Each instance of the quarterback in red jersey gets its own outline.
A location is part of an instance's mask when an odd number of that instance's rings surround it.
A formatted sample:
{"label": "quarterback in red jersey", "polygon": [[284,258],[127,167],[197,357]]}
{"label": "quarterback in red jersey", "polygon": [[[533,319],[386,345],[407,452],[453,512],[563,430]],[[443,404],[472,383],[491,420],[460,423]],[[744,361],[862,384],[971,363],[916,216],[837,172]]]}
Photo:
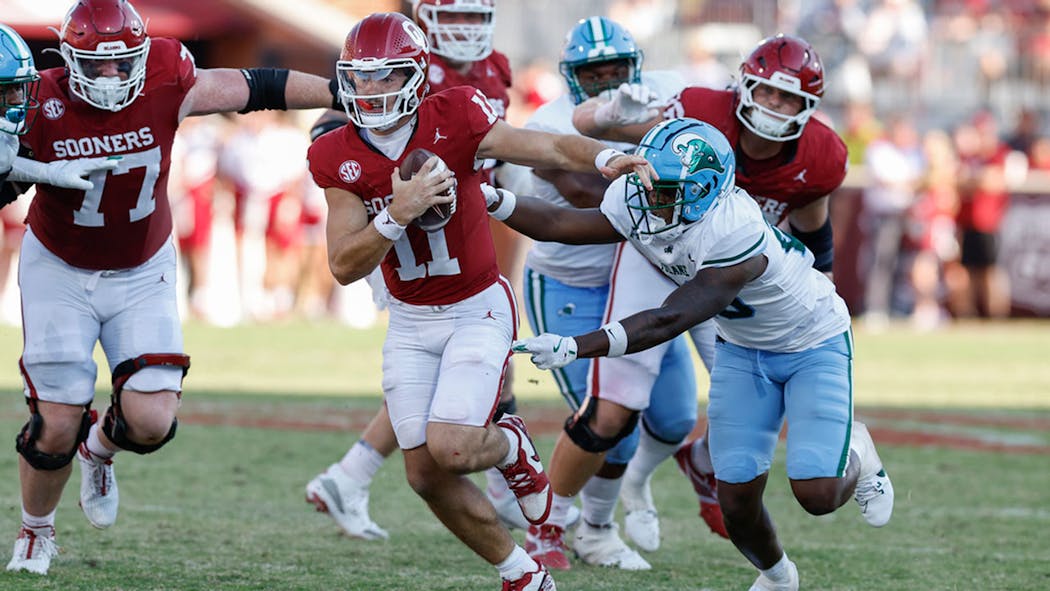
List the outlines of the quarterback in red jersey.
{"label": "quarterback in red jersey", "polygon": [[[413,0],[412,11],[413,19],[425,35],[430,48],[429,66],[426,79],[431,94],[466,85],[480,90],[499,119],[504,119],[510,99],[511,74],[508,57],[492,48],[495,0]],[[386,539],[388,533],[372,520],[368,511],[368,493],[373,476],[388,456],[398,448],[385,405],[372,419],[358,441],[354,443],[339,462],[334,463],[306,485],[306,500],[333,518],[349,536],[369,540]],[[503,224],[489,220],[479,220],[482,226],[488,226],[494,240],[496,263],[501,273],[508,277],[515,273],[522,240],[521,236]],[[486,493],[495,502],[503,522],[522,526],[520,512],[497,470],[486,471],[487,486]],[[508,363],[501,394],[500,409],[513,414],[516,410],[513,388],[513,358]],[[343,111],[329,110],[315,125],[312,135],[316,137],[348,122]],[[486,182],[492,182],[491,178],[496,162],[489,158],[482,167]],[[385,290],[374,275],[368,279],[372,289]]]}
{"label": "quarterback in red jersey", "polygon": [[[324,189],[329,206],[327,237],[330,270],[341,285],[363,278],[379,264],[390,295],[390,317],[384,351],[384,396],[397,441],[403,452],[408,481],[436,515],[468,547],[499,570],[505,590],[554,590],[553,579],[514,540],[500,523],[490,502],[466,475],[495,466],[501,471],[529,522],[543,522],[550,510],[551,488],[522,420],[511,414],[495,415],[510,346],[517,329],[516,308],[508,281],[499,274],[487,225],[482,173],[475,163],[488,158],[582,172],[597,169],[610,178],[634,170],[648,183],[651,171],[644,159],[619,153],[589,138],[527,131],[503,123],[480,90],[463,86],[427,96],[426,78],[430,55],[425,35],[414,22],[396,13],[378,13],[365,18],[351,30],[336,68],[340,97],[352,124],[320,136],[307,153],[314,181]],[[445,226],[427,232],[410,223],[435,204],[454,202],[457,206]],[[415,148],[426,148],[436,154],[408,181],[400,180],[399,165]]]}
{"label": "quarterback in red jersey", "polygon": [[[92,172],[90,189],[71,190],[40,183],[30,209],[19,269],[22,297],[24,349],[20,364],[31,417],[17,438],[22,496],[22,525],[8,569],[46,574],[54,553],[54,515],[75,458],[81,466],[80,504],[92,525],[103,529],[115,523],[119,499],[111,458],[121,449],[147,455],[175,437],[182,379],[188,368],[176,302],[172,220],[166,190],[174,132],[184,117],[219,112],[330,106],[332,98],[327,79],[284,69],[197,69],[189,51],[176,40],[148,37],[144,21],[126,0],[78,0],[66,15],[59,36],[64,67],[42,71],[39,91],[40,117],[21,142],[42,163],[102,157],[117,162],[114,170]],[[97,421],[92,410],[97,369],[92,357],[96,341],[102,343],[114,384],[110,406]]]}

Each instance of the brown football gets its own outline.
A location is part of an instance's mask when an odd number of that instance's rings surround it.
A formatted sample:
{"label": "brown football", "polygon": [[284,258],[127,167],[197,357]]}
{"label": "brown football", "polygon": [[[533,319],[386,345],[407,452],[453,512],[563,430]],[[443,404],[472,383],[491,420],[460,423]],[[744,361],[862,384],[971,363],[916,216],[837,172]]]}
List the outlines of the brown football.
{"label": "brown football", "polygon": [[[444,227],[455,212],[456,206],[456,200],[449,203],[435,205],[429,208],[421,215],[415,219],[412,223],[427,232],[434,232]],[[418,172],[431,157],[436,155],[432,152],[423,148],[416,148],[409,152],[403,160],[399,168],[399,173],[402,180],[410,180],[414,174]],[[436,169],[441,169],[448,166],[441,160]],[[456,195],[456,184],[447,192]]]}

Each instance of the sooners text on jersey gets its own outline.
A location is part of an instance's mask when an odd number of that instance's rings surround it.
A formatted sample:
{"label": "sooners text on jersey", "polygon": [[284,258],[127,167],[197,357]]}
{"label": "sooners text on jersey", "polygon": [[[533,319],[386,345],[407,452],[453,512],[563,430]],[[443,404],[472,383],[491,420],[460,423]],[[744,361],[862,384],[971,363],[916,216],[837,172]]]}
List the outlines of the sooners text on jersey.
{"label": "sooners text on jersey", "polygon": [[92,107],[70,93],[64,67],[42,71],[39,98],[46,111],[23,140],[32,150],[36,159],[43,162],[88,157],[120,157],[118,168],[93,174],[94,189],[85,192],[39,184],[27,220],[34,233],[49,250],[73,266],[88,269],[120,269],[138,266],[150,258],[171,237],[172,223],[167,187],[171,148],[179,122],[178,112],[183,100],[196,81],[196,72],[192,57],[177,40],[153,37],[147,63],[147,78],[141,94],[132,104],[115,114]]}
{"label": "sooners text on jersey", "polygon": [[[811,118],[795,144],[792,157],[786,161],[779,155],[766,161],[753,161],[737,150],[736,184],[748,191],[758,203],[766,220],[775,225],[781,223],[792,210],[803,207],[830,193],[843,182],[847,169],[847,151],[844,143],[835,132],[818,120]],[[734,147],[738,147],[742,125],[736,116],[737,93],[733,90],[716,90],[698,87],[688,87],[675,98],[665,112],[665,118],[686,116],[696,118],[709,123],[723,132]]]}
{"label": "sooners text on jersey", "polygon": [[319,187],[343,189],[361,198],[371,219],[388,205],[392,198],[391,171],[399,166],[404,156],[415,148],[425,148],[441,156],[457,178],[457,209],[448,224],[439,231],[428,233],[410,224],[402,237],[396,241],[381,263],[385,283],[394,298],[414,305],[448,305],[479,293],[497,280],[498,274],[484,198],[480,190],[481,176],[475,168],[475,157],[479,144],[499,118],[483,93],[473,87],[461,86],[425,98],[418,108],[416,126],[411,138],[398,160],[392,160],[370,146],[360,135],[356,126],[350,124],[317,138],[308,151],[311,174]]}

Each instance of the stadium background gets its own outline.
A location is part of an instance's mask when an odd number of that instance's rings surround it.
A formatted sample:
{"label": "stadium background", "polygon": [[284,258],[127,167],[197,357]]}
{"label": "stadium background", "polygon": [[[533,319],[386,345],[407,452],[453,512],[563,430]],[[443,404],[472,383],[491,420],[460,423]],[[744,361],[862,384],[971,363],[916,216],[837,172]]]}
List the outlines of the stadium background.
{"label": "stadium background", "polygon": [[[776,32],[798,33],[808,39],[823,57],[827,72],[827,90],[820,110],[840,133],[847,136],[851,105],[867,105],[872,110],[872,126],[906,116],[921,134],[938,129],[950,132],[984,113],[994,118],[1004,139],[1012,135],[1022,113],[1034,114],[1039,137],[1050,137],[1050,0],[757,0],[746,3],[718,0],[498,0],[495,46],[512,60],[517,91],[508,119],[520,125],[534,107],[563,90],[556,66],[564,33],[580,17],[603,13],[628,25],[646,54],[645,68],[678,69],[693,83],[721,84],[758,40]],[[377,10],[408,10],[408,0],[183,0],[179,2],[140,0],[134,4],[149,21],[148,30],[154,36],[174,36],[186,42],[201,67],[280,66],[329,76],[346,32],[360,17]],[[1001,264],[1010,278],[1013,315],[1050,316],[1050,233],[1043,230],[1050,222],[1050,170],[1014,158],[1006,168],[1011,203],[1001,227]],[[855,316],[864,312],[868,261],[864,255],[870,231],[864,228],[863,193],[869,181],[857,146],[847,137],[854,155],[846,182],[831,201],[836,231],[836,283]],[[29,41],[42,68],[61,64],[57,55],[43,50],[57,47],[49,27],[59,26],[69,0],[5,0],[0,9],[0,20],[11,25]],[[896,311],[907,314],[910,304],[904,258],[897,271]],[[311,115],[303,115],[298,122],[307,126]]]}

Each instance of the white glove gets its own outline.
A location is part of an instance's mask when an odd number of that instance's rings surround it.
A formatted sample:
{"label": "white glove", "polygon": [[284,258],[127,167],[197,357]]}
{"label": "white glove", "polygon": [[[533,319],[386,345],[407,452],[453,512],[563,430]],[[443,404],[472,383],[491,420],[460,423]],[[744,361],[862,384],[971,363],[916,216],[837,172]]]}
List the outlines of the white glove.
{"label": "white glove", "polygon": [[19,142],[17,136],[0,131],[0,174],[3,174],[11,170],[18,153],[19,147]]}
{"label": "white glove", "polygon": [[577,345],[574,338],[550,333],[544,333],[536,337],[514,341],[511,348],[514,353],[531,353],[531,361],[540,369],[557,369],[565,366],[577,359]]}
{"label": "white glove", "polygon": [[512,214],[516,204],[516,195],[508,190],[502,188],[498,189],[486,183],[482,183],[481,187],[486,203],[486,208],[490,216],[500,221],[504,220]]}
{"label": "white glove", "polygon": [[602,104],[595,109],[594,116],[595,123],[602,128],[630,125],[649,121],[658,115],[662,106],[656,93],[644,85],[623,83],[615,91],[611,91],[611,100]]}
{"label": "white glove", "polygon": [[119,165],[120,157],[99,157],[68,160],[60,160],[47,163],[43,163],[23,158],[16,158],[9,180],[25,182],[42,183],[58,187],[87,191],[93,188],[93,182],[87,178],[96,172],[113,170]]}

